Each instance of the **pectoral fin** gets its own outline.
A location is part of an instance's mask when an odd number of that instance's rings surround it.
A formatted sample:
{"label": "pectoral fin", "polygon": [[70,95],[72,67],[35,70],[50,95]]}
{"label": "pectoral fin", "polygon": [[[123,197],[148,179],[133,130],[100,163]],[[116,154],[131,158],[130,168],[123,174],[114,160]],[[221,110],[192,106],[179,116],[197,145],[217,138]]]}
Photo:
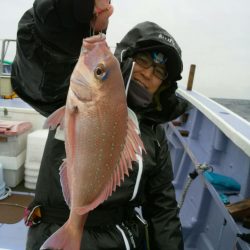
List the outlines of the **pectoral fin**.
{"label": "pectoral fin", "polygon": [[64,106],[60,108],[50,115],[45,122],[44,126],[42,127],[45,128],[56,129],[57,126],[60,125],[60,128],[63,129],[64,125],[65,106]]}

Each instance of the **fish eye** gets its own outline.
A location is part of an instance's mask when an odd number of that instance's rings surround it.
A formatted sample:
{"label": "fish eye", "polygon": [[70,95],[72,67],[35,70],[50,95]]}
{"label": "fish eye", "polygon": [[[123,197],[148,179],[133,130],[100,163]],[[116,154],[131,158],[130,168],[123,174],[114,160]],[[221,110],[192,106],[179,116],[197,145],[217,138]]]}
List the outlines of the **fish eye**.
{"label": "fish eye", "polygon": [[106,73],[105,66],[102,64],[98,64],[94,71],[94,75],[96,79],[101,80],[103,80],[104,76],[105,78]]}

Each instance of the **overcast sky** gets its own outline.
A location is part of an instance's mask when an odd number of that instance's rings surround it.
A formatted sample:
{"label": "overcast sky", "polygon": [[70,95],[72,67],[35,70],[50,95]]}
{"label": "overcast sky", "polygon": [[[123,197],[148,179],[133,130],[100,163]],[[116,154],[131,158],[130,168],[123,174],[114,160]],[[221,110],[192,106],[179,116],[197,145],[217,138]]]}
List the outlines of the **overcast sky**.
{"label": "overcast sky", "polygon": [[[196,64],[196,71],[193,89],[209,97],[231,98],[244,99],[250,99],[250,0],[209,0],[211,1],[200,0],[112,0],[115,10],[113,15],[110,19],[110,23],[107,35],[107,39],[110,46],[114,46],[126,33],[127,31],[139,22],[146,21],[154,21],[167,30],[175,38],[182,49],[183,61],[184,63],[183,78],[178,84],[186,85],[188,79],[188,75],[190,64]],[[25,10],[32,6],[33,0],[0,0],[0,39],[9,38],[15,38],[17,26],[17,22]]]}

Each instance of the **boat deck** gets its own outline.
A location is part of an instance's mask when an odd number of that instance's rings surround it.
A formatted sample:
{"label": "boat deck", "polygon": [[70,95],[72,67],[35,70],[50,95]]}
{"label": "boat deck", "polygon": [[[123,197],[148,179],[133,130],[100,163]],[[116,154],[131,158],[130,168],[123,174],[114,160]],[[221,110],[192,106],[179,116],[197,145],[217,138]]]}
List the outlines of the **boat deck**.
{"label": "boat deck", "polygon": [[[29,228],[25,226],[23,218],[19,220],[19,221],[13,224],[11,224],[1,223],[1,219],[0,222],[0,250],[23,250],[25,249],[26,237],[28,229]],[[30,196],[30,200],[31,200],[33,195],[34,195],[34,190],[31,190],[24,187],[24,181],[17,186],[18,187],[12,188],[12,193],[13,195],[18,194],[24,194],[28,196]],[[11,206],[0,206],[0,214],[5,212],[6,208],[10,210],[10,214],[11,213],[15,212],[15,209],[19,213],[23,214],[24,208],[17,207]],[[8,200],[7,198],[4,200],[0,200],[0,203],[5,201],[6,199],[6,204]],[[23,201],[26,203],[27,205],[27,201]],[[19,205],[21,204],[16,204]]]}
{"label": "boat deck", "polygon": [[27,228],[24,224],[24,222],[22,219],[21,221],[15,224],[0,224],[0,250],[24,250],[25,248],[25,241],[27,232]]}
{"label": "boat deck", "polygon": [[[20,219],[20,221],[14,224],[8,224],[0,223],[0,250],[21,250],[25,249],[25,244],[27,231],[27,227],[24,225],[24,221]],[[250,100],[221,99],[215,99],[213,100],[224,106],[242,118],[250,122]],[[6,112],[6,107],[10,112],[12,108],[13,109],[18,109],[33,110],[30,106],[17,98],[10,100],[0,99],[0,119],[5,118],[3,119],[7,119]],[[210,189],[208,193],[206,189],[206,193],[204,190],[204,196],[211,200],[217,198],[217,193]],[[29,193],[31,191],[24,188],[22,183],[15,188],[14,187],[14,191],[21,192],[25,192]],[[250,125],[243,122],[242,130],[242,134],[245,134],[248,139],[249,137],[249,130],[244,129],[244,126],[248,127]],[[179,171],[179,177],[177,174],[177,180],[183,177],[180,183],[184,183],[185,178],[183,171]],[[195,198],[191,197],[192,204],[198,199],[196,194]],[[188,233],[189,225],[189,221],[187,221],[185,229]],[[190,164],[190,169],[192,169],[191,163],[187,164],[183,159],[184,164],[187,168]],[[177,194],[180,193],[180,188],[177,184]],[[228,218],[229,224],[234,226],[234,222],[230,222],[230,218]],[[237,249],[247,249],[238,245]],[[218,206],[220,206],[222,211],[224,209],[218,201]],[[188,250],[195,249],[190,245]],[[188,139],[182,138],[183,141],[188,142]],[[203,249],[212,249],[210,243],[209,247]],[[202,147],[198,147],[197,152],[202,149]],[[201,157],[203,155],[197,153],[197,156]],[[226,116],[227,112],[222,113]],[[204,184],[201,184],[201,185],[203,189]],[[231,120],[232,124],[235,120]],[[180,162],[178,159],[178,167]],[[0,207],[0,215],[1,213],[1,205]],[[211,225],[211,229],[215,226]],[[176,142],[176,140],[173,140],[173,143]],[[222,154],[221,159],[224,159]],[[199,160],[202,162],[203,158]],[[175,158],[179,159],[179,156]],[[186,173],[188,171],[186,167]],[[219,247],[217,248],[225,250]],[[209,128],[206,130],[209,131]],[[177,170],[174,171],[177,173]],[[208,229],[205,230],[209,231]],[[186,124],[189,125],[189,123]]]}

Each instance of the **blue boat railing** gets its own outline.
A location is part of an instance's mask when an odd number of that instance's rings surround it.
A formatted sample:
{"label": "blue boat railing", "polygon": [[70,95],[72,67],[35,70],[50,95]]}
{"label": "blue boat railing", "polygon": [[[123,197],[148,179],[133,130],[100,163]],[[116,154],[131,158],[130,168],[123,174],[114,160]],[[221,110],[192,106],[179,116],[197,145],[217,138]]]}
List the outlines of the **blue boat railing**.
{"label": "blue boat railing", "polygon": [[[225,250],[229,249],[238,250],[250,250],[250,244],[237,236],[250,233],[250,229],[243,226],[241,222],[234,219],[229,212],[227,205],[224,204],[219,193],[209,181],[203,175],[204,171],[212,171],[215,173],[232,178],[239,183],[241,187],[240,192],[228,195],[230,204],[250,198],[250,123],[212,100],[194,91],[187,91],[181,86],[178,91],[178,94],[189,102],[190,108],[186,113],[184,117],[180,117],[176,120],[166,125],[166,129],[171,157],[173,164],[174,180],[173,184],[175,185],[177,200],[180,205],[180,218],[182,223],[185,245],[185,250],[192,250],[196,249],[207,250]],[[196,178],[190,180],[190,175],[194,174],[194,171],[198,173]]]}

